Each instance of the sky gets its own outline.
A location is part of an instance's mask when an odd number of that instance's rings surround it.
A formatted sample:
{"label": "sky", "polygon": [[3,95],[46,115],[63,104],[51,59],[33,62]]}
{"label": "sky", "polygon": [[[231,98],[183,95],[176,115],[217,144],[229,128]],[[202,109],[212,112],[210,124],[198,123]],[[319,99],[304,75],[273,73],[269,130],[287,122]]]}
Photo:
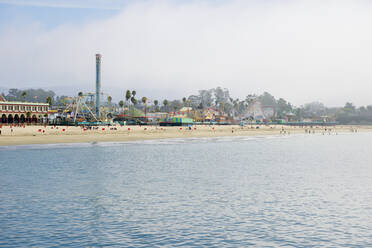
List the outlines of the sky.
{"label": "sky", "polygon": [[196,93],[201,89],[210,89],[218,86],[229,89],[233,97],[243,99],[249,94],[260,94],[267,91],[277,97],[281,97],[298,106],[313,101],[319,101],[329,106],[342,106],[347,102],[353,102],[356,106],[372,104],[372,72],[371,68],[372,52],[372,2],[365,0],[314,0],[310,1],[278,0],[173,0],[18,0],[0,0],[0,88],[42,88],[55,90],[59,94],[75,94],[80,91],[94,91],[95,79],[95,53],[102,53],[102,88],[106,94],[112,95],[114,102],[123,99],[127,89],[136,90],[138,96],[146,96],[151,100],[174,99]]}

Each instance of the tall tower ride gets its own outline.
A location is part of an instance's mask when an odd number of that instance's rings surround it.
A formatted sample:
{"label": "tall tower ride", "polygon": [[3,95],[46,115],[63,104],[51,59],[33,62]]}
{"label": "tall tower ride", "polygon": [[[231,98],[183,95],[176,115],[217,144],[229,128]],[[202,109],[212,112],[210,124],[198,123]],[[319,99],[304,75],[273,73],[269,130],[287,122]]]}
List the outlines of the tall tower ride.
{"label": "tall tower ride", "polygon": [[101,86],[101,58],[102,58],[101,54],[96,54],[96,106],[95,108],[96,116],[99,121],[100,118],[100,108]]}

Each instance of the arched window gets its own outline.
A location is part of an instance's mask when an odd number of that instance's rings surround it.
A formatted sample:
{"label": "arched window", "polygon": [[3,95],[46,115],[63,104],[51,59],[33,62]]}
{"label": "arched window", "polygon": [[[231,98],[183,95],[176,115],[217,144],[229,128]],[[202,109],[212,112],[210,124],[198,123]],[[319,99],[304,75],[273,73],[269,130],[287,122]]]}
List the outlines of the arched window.
{"label": "arched window", "polygon": [[12,114],[9,114],[8,117],[8,123],[13,123],[14,121]]}

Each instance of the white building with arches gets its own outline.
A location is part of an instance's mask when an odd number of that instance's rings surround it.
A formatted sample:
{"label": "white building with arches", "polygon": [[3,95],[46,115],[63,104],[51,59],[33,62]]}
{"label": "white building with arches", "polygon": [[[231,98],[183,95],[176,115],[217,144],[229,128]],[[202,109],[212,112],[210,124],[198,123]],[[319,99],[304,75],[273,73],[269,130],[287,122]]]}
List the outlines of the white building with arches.
{"label": "white building with arches", "polygon": [[0,93],[0,124],[10,124],[33,123],[39,123],[44,117],[48,115],[49,105],[48,103],[37,103],[27,102],[7,101]]}

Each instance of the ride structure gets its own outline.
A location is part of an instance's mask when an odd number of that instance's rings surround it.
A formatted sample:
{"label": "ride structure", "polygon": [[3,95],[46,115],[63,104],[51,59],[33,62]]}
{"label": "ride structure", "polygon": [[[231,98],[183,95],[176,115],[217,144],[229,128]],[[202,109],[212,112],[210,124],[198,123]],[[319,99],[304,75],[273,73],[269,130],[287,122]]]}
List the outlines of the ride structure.
{"label": "ride structure", "polygon": [[101,61],[102,55],[100,54],[96,54],[96,103],[95,110],[96,116],[99,120],[101,116],[100,113],[100,109],[101,103],[100,99],[101,91]]}
{"label": "ride structure", "polygon": [[80,125],[106,125],[110,123],[110,119],[112,119],[112,114],[110,108],[104,108],[101,103],[101,100],[104,94],[101,90],[101,64],[102,54],[96,54],[96,74],[95,93],[86,92],[88,93],[79,92],[78,96],[70,99],[70,102],[62,112],[62,116],[66,119],[67,124]]}

